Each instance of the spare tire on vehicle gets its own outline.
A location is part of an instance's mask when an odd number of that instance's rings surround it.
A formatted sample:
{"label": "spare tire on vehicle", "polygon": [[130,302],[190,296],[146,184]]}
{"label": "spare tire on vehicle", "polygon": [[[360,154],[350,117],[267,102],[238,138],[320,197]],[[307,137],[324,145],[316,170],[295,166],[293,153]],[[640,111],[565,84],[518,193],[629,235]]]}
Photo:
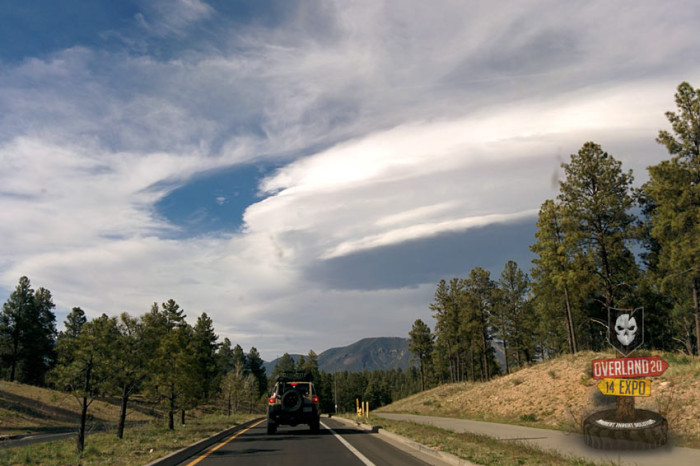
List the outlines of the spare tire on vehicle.
{"label": "spare tire on vehicle", "polygon": [[296,390],[289,390],[283,394],[281,401],[282,409],[287,412],[293,412],[298,410],[302,406],[303,400],[303,394]]}
{"label": "spare tire on vehicle", "polygon": [[586,418],[583,424],[585,445],[600,449],[649,449],[659,447],[667,443],[668,424],[666,419],[658,413],[646,410],[635,410],[635,419],[630,422],[616,422],[616,409],[609,409],[594,413]]}

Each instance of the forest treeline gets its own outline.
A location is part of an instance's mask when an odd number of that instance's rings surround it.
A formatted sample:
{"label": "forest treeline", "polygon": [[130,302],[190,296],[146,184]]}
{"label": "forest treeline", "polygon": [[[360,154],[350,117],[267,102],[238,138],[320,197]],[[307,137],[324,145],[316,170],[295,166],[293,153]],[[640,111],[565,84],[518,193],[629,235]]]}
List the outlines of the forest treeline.
{"label": "forest treeline", "polygon": [[[420,319],[415,321],[409,334],[411,352],[419,363],[422,387],[447,381],[488,380],[496,374],[564,353],[607,348],[608,308],[629,309],[644,308],[644,348],[699,354],[700,338],[699,288],[700,284],[700,90],[683,81],[675,93],[676,111],[665,112],[672,131],[660,130],[656,139],[669,153],[669,159],[648,168],[649,181],[634,189],[632,171],[623,171],[621,163],[594,142],[588,142],[562,166],[564,176],[555,199],[545,200],[539,211],[535,241],[530,248],[535,256],[529,275],[513,261],[508,261],[498,277],[492,277],[489,271],[477,266],[465,277],[439,281],[430,309],[437,322],[433,331]],[[496,357],[496,346],[503,353],[504,370]]]}
{"label": "forest treeline", "polygon": [[185,411],[213,401],[225,401],[228,413],[244,404],[251,411],[267,390],[267,379],[262,359],[254,346],[246,355],[240,345],[233,347],[228,337],[220,344],[211,319],[203,312],[192,327],[186,320],[184,312],[174,300],[153,304],[149,312],[135,318],[127,313],[112,317],[105,315],[89,320],[82,308],[74,307],[64,321],[65,330],[57,332],[51,292],[43,287],[33,291],[28,277],[21,277],[15,290],[4,304],[0,320],[0,374],[3,379],[52,388],[72,393],[79,404],[81,411],[77,449],[82,452],[89,405],[98,397],[111,396],[121,398],[121,407],[116,436],[122,439],[130,398],[136,395],[159,404],[167,415],[168,428],[174,429],[175,418],[179,413],[184,424]]}
{"label": "forest treeline", "polygon": [[419,391],[418,369],[327,373],[319,370],[317,354],[312,350],[296,362],[286,353],[268,378],[259,351],[253,346],[246,354],[242,347],[226,338],[220,343],[211,319],[205,312],[200,315],[193,326],[188,323],[183,309],[172,299],[152,305],[150,311],[138,317],[125,313],[111,317],[104,314],[89,321],[82,308],[76,307],[67,315],[62,332],[57,331],[52,293],[43,287],[33,290],[28,277],[21,277],[15,290],[4,304],[0,318],[0,375],[2,379],[58,389],[73,394],[81,409],[77,450],[83,451],[89,405],[99,397],[116,397],[122,400],[116,435],[122,439],[130,400],[135,396],[158,404],[167,418],[168,428],[174,429],[177,415],[184,425],[186,411],[204,405],[218,407],[220,412],[230,415],[236,412],[262,412],[275,377],[282,372],[301,371],[313,374],[323,412],[354,411],[357,397],[377,407]]}

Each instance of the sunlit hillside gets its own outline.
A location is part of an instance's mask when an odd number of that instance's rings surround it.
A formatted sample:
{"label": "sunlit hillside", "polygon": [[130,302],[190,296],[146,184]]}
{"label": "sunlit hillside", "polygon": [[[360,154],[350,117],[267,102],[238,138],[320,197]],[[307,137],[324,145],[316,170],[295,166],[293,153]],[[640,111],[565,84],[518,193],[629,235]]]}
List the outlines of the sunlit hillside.
{"label": "sunlit hillside", "polygon": [[[591,377],[591,360],[614,357],[612,353],[581,352],[573,356],[568,355],[523,369],[510,375],[498,377],[486,383],[467,383],[447,384],[401,400],[378,410],[382,412],[394,412],[453,417],[511,423],[523,423],[529,425],[568,430],[580,430],[581,421],[590,413],[614,404],[614,397],[602,395],[596,386],[599,381]],[[651,397],[636,397],[636,407],[657,411],[667,417],[671,434],[681,443],[700,448],[700,359],[677,354],[639,351],[634,356],[661,355],[671,366],[662,376],[652,378]]]}

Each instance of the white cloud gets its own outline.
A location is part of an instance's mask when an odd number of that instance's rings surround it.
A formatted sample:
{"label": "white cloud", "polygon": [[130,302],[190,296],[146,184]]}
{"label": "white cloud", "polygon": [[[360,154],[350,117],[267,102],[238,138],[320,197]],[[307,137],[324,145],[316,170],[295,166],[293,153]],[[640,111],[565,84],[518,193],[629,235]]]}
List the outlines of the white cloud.
{"label": "white cloud", "polygon": [[[655,83],[640,83],[636,85],[559,95],[550,100],[516,103],[454,120],[411,123],[344,143],[291,163],[263,181],[261,190],[275,195],[247,209],[245,220],[250,231],[303,231],[316,240],[303,252],[322,258],[331,258],[373,248],[436,235],[535,215],[541,202],[552,195],[551,177],[561,160],[555,157],[574,153],[588,140],[624,138],[633,130],[632,138],[647,137],[652,145],[654,132],[662,123],[666,88]],[[634,154],[621,154],[640,171],[656,160]]]}
{"label": "white cloud", "polygon": [[152,33],[165,36],[170,35],[184,35],[188,27],[210,17],[216,11],[205,2],[198,0],[160,0],[146,2],[142,5],[149,11],[146,15],[139,13],[135,16],[138,24]]}
{"label": "white cloud", "polygon": [[[12,288],[21,274],[52,290],[62,310],[82,305],[90,315],[147,312],[151,302],[175,298],[192,318],[203,310],[212,316],[218,331],[246,347],[257,346],[268,359],[279,352],[321,351],[339,342],[349,343],[369,333],[405,335],[415,318],[426,316],[433,284],[382,290],[328,290],[307,276],[308,268],[329,260],[533,215],[545,198],[554,196],[558,165],[586,141],[594,139],[643,179],[645,167],[666,156],[653,138],[666,123],[662,112],[671,109],[675,85],[698,74],[698,13],[689,3],[592,2],[584,6],[552,1],[522,3],[495,10],[491,2],[414,2],[397,8],[392,2],[323,2],[284,17],[239,24],[199,0],[143,4],[141,37],[129,30],[114,31],[135,48],[105,50],[76,47],[14,64],[0,63],[0,275],[4,290]],[[202,173],[253,160],[269,161],[282,167],[264,179],[259,188],[267,197],[246,209],[242,233],[176,240],[164,233],[176,229],[155,213],[155,203],[175,187]],[[213,200],[220,204],[234,200],[223,195]],[[310,334],[306,320],[317,323]]]}

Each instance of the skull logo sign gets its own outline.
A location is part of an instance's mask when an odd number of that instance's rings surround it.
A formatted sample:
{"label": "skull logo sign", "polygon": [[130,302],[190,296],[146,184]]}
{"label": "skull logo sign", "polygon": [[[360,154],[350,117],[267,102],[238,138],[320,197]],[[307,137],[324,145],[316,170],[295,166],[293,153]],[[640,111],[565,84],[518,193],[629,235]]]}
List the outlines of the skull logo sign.
{"label": "skull logo sign", "polygon": [[628,347],[632,342],[638,329],[635,318],[628,314],[620,314],[617,318],[615,325],[615,331],[619,342]]}
{"label": "skull logo sign", "polygon": [[631,309],[622,309],[608,308],[608,341],[612,346],[626,357],[628,355],[643,344],[644,334],[644,312],[643,308]]}

